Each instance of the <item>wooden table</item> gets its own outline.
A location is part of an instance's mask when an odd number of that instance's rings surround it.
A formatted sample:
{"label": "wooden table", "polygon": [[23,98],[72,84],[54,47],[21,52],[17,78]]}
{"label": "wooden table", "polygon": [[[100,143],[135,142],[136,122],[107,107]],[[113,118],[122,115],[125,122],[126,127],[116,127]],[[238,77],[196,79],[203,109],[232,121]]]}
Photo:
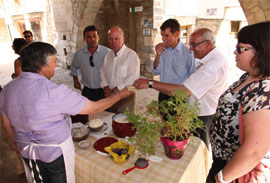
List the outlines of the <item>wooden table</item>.
{"label": "wooden table", "polygon": [[[164,159],[160,162],[149,161],[149,166],[145,169],[136,169],[123,176],[122,171],[132,167],[137,159],[137,154],[134,154],[125,164],[116,164],[110,159],[108,155],[103,155],[96,152],[92,146],[86,150],[79,149],[76,142],[75,144],[76,150],[76,162],[75,166],[76,182],[79,183],[146,183],[204,183],[205,181],[212,162],[208,151],[204,143],[199,138],[195,138],[189,141],[184,154],[180,160],[171,160],[166,157],[161,143],[158,147],[155,155],[161,157]],[[95,138],[89,137],[93,144],[95,142]]]}

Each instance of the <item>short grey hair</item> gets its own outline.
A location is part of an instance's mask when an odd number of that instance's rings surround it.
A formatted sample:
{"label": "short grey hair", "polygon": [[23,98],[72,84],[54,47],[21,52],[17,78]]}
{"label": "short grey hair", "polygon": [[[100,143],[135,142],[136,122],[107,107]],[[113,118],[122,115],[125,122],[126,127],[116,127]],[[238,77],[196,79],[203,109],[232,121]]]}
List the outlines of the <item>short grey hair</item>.
{"label": "short grey hair", "polygon": [[211,42],[212,46],[215,46],[215,35],[213,31],[209,29],[205,28],[203,29],[202,30],[201,36],[206,40],[209,40]]}

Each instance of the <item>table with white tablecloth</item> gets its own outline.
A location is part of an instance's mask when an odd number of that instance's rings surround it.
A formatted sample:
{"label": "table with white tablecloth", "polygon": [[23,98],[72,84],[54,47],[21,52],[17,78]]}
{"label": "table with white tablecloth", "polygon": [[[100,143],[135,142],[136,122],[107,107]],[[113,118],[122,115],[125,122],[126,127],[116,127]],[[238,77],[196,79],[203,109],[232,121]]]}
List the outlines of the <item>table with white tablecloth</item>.
{"label": "table with white tablecloth", "polygon": [[[194,137],[193,139],[190,139],[187,146],[184,154],[182,158],[178,160],[172,160],[166,157],[164,150],[161,144],[158,145],[155,155],[162,158],[162,162],[149,161],[149,166],[144,169],[135,169],[125,175],[122,174],[122,171],[127,169],[133,167],[138,157],[138,153],[135,153],[125,164],[117,164],[112,161],[109,156],[96,152],[93,146],[85,150],[78,148],[78,144],[75,142],[76,152],[75,165],[76,183],[133,183],[137,182],[142,183],[204,183],[212,162],[208,151],[204,143],[198,138]],[[111,131],[111,127],[112,119],[111,121],[112,113],[104,112],[99,115],[104,118],[109,127],[107,132],[98,137],[109,136],[115,137]],[[96,137],[92,137],[90,132],[89,140],[94,144]]]}

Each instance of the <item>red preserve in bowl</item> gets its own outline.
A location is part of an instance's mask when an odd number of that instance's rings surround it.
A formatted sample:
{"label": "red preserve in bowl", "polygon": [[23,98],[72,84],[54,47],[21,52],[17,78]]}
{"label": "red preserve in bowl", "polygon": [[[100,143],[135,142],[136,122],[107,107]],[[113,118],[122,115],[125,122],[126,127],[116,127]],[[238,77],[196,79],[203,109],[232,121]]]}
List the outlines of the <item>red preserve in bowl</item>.
{"label": "red preserve in bowl", "polygon": [[132,125],[127,119],[125,115],[121,114],[118,114],[113,116],[112,124],[112,128],[115,135],[120,138],[123,138],[127,136],[129,137],[133,136],[136,132],[136,129],[132,129]]}

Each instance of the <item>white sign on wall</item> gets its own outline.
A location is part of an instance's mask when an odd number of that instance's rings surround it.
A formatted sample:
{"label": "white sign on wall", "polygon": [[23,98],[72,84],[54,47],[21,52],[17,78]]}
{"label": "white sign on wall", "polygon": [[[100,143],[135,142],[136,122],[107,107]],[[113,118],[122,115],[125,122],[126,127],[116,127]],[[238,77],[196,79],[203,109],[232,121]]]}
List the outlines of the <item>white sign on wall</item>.
{"label": "white sign on wall", "polygon": [[217,8],[210,8],[212,9],[207,9],[207,16],[217,16]]}
{"label": "white sign on wall", "polygon": [[151,18],[143,18],[142,21],[141,25],[144,27],[153,27],[153,19]]}
{"label": "white sign on wall", "polygon": [[143,31],[143,35],[150,35],[151,33],[150,28],[144,28]]}

